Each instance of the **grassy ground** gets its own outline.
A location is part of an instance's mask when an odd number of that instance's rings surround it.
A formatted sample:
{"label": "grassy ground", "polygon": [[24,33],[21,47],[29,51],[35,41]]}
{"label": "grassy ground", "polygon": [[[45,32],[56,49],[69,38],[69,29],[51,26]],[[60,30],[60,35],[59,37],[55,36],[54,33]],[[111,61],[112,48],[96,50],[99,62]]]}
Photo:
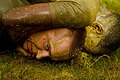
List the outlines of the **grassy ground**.
{"label": "grassy ground", "polygon": [[110,55],[94,56],[89,54],[83,53],[77,57],[71,60],[67,61],[56,62],[49,59],[44,59],[39,61],[34,59],[30,59],[17,55],[17,53],[8,52],[8,53],[0,55],[0,80],[120,80],[120,49],[119,49]]}

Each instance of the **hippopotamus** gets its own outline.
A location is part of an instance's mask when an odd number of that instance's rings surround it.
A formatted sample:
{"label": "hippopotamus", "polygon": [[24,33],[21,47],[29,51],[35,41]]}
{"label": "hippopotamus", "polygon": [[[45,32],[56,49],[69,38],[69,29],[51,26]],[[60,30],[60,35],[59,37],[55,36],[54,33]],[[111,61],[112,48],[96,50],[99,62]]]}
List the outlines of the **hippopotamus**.
{"label": "hippopotamus", "polygon": [[[8,5],[7,10],[4,11],[4,14],[2,14],[2,27],[4,26],[5,29],[11,39],[13,43],[9,45],[11,46],[14,44],[20,54],[22,54],[29,57],[30,56],[35,57],[38,59],[40,59],[47,56],[48,57],[52,58],[54,60],[63,60],[68,59],[72,56],[71,52],[74,51],[72,50],[81,46],[84,39],[83,38],[85,25],[86,26],[90,24],[94,21],[95,21],[97,12],[99,7],[99,0],[86,0],[88,1],[82,0],[35,0],[25,0],[21,0],[13,1],[15,0],[9,0],[9,2],[11,2],[6,4],[12,4],[12,8],[11,5]],[[6,39],[4,38],[0,38],[4,41],[3,46],[6,41]],[[18,2],[19,5],[16,6],[17,2]],[[16,2],[15,4],[12,3]],[[27,55],[25,54],[26,52],[27,54]],[[4,3],[5,5],[5,2],[3,2]],[[33,4],[36,3],[38,4]]]}

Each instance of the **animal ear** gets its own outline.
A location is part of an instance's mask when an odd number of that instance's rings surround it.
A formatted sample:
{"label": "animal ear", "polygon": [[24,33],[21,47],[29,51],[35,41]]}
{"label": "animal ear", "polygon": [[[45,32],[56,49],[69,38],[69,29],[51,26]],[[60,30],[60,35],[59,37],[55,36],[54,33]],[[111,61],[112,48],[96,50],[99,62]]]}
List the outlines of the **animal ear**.
{"label": "animal ear", "polygon": [[100,23],[95,22],[90,25],[92,26],[95,31],[96,29],[96,33],[99,34],[103,34],[103,30],[102,25],[98,24]]}

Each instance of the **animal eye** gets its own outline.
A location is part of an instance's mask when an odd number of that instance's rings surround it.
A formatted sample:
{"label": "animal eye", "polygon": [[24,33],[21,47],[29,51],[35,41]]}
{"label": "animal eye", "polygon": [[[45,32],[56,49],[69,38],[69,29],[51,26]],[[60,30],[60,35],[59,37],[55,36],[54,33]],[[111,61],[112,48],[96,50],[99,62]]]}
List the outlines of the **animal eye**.
{"label": "animal eye", "polygon": [[49,43],[47,41],[44,45],[44,49],[48,51],[49,49]]}
{"label": "animal eye", "polygon": [[102,34],[103,32],[102,26],[101,25],[97,23],[94,23],[90,26],[92,26],[94,30],[96,30],[97,35],[98,34]]}

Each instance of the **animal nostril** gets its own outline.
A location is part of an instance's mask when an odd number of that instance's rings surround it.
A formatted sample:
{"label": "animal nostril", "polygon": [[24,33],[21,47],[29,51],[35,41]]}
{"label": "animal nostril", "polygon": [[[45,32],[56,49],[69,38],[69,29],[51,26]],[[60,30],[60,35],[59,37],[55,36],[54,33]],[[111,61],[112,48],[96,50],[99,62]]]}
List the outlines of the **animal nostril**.
{"label": "animal nostril", "polygon": [[44,45],[45,50],[48,51],[49,51],[49,43],[46,42]]}

